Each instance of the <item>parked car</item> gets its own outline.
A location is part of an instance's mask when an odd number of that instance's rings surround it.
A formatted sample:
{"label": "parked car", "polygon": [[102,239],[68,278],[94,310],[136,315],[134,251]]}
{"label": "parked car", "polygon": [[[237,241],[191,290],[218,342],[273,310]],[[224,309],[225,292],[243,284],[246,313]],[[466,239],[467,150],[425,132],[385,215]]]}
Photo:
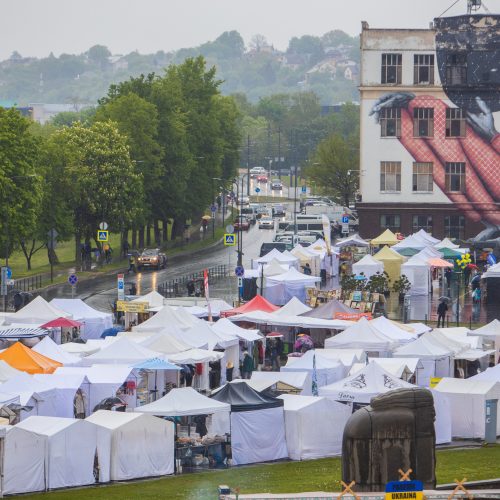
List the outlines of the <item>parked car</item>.
{"label": "parked car", "polygon": [[250,222],[248,218],[246,216],[240,215],[235,220],[233,224],[234,227],[236,231],[247,230],[247,232],[250,228]]}
{"label": "parked car", "polygon": [[283,189],[283,185],[281,181],[278,179],[273,179],[271,183],[271,190],[281,190]]}
{"label": "parked car", "polygon": [[257,176],[257,182],[262,183],[266,183],[268,182],[268,178],[266,174],[261,174]]}
{"label": "parked car", "polygon": [[138,256],[137,261],[137,266],[138,270],[145,268],[154,268],[158,270],[166,268],[167,263],[167,259],[166,255],[157,248],[155,249],[144,249],[142,253]]}
{"label": "parked car", "polygon": [[283,205],[273,205],[272,209],[272,213],[273,217],[285,217],[286,214],[285,209]]}
{"label": "parked car", "polygon": [[250,206],[246,207],[242,207],[240,210],[240,214],[246,216],[249,220],[251,224],[255,224],[257,220],[256,214],[256,210],[253,206]]}
{"label": "parked car", "polygon": [[259,219],[259,229],[274,229],[274,221],[272,218],[268,217],[261,217],[263,218]]}
{"label": "parked car", "polygon": [[248,196],[240,196],[237,201],[237,205],[240,206],[248,206],[250,201]]}

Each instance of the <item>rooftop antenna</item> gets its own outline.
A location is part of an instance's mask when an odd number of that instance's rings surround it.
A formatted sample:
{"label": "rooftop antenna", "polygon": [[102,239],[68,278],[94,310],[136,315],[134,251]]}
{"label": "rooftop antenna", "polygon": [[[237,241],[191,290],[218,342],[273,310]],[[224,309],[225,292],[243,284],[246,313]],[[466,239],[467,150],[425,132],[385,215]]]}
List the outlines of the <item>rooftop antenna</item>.
{"label": "rooftop antenna", "polygon": [[470,14],[479,10],[481,6],[481,0],[468,0],[467,3],[467,13]]}

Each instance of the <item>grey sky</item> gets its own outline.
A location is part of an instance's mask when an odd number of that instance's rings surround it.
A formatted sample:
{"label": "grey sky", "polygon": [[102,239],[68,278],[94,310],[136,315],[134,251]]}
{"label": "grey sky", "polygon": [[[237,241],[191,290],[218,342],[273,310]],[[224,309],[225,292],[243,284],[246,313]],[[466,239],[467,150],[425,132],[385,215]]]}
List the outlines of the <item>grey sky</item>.
{"label": "grey sky", "polygon": [[[254,34],[261,33],[278,48],[285,49],[290,38],[305,34],[320,35],[333,29],[341,29],[352,35],[360,33],[360,20],[367,20],[372,27],[427,27],[429,22],[452,4],[454,0],[256,0],[250,1],[236,0],[0,0],[0,59],[5,59],[16,49],[24,56],[47,56],[51,51],[58,55],[62,53],[82,53],[94,44],[106,44],[113,54],[127,53],[137,49],[141,54],[161,50],[168,51],[196,45],[215,38],[228,29],[239,31],[247,43]],[[491,12],[500,13],[500,0],[484,0]],[[465,12],[466,0],[461,1],[447,13],[457,15]]]}

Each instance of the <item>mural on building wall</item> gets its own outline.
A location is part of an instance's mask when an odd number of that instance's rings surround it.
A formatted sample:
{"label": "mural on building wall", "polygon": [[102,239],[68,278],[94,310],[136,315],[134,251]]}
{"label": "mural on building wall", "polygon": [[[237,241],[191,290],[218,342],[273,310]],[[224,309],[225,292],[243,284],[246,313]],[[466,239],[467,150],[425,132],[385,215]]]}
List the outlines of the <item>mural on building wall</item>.
{"label": "mural on building wall", "polygon": [[[376,102],[370,113],[378,120],[382,108],[401,108],[401,132],[399,140],[417,162],[433,162],[433,177],[436,184],[465,216],[474,221],[481,221],[486,227],[475,239],[486,240],[500,237],[500,135],[498,131],[500,123],[495,123],[495,113],[500,111],[500,16],[468,16],[435,19],[436,31],[436,58],[443,89],[451,102],[465,113],[464,134],[458,137],[446,137],[446,114],[449,106],[444,102],[431,96],[416,96],[410,93],[387,93]],[[428,137],[414,137],[414,112],[415,108],[433,108],[433,133]],[[465,164],[465,185],[455,191],[450,190],[446,178],[446,163]]]}

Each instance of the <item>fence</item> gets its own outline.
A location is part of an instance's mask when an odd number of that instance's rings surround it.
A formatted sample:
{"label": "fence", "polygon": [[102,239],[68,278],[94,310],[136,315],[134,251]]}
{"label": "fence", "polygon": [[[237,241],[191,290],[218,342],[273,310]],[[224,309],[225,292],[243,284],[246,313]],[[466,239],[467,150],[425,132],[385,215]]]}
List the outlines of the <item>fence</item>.
{"label": "fence", "polygon": [[13,286],[13,289],[18,290],[25,291],[25,292],[37,290],[42,287],[42,275],[34,275],[26,278],[16,279]]}
{"label": "fence", "polygon": [[[183,296],[187,295],[187,285],[189,282],[193,282],[197,284],[197,288],[201,290],[201,291],[204,296],[203,286],[204,270],[202,270],[197,272],[167,281],[158,285],[157,288],[158,293],[168,298]],[[219,265],[209,268],[208,269],[209,286],[213,284],[218,280],[226,277],[230,275],[230,271],[227,265]]]}

